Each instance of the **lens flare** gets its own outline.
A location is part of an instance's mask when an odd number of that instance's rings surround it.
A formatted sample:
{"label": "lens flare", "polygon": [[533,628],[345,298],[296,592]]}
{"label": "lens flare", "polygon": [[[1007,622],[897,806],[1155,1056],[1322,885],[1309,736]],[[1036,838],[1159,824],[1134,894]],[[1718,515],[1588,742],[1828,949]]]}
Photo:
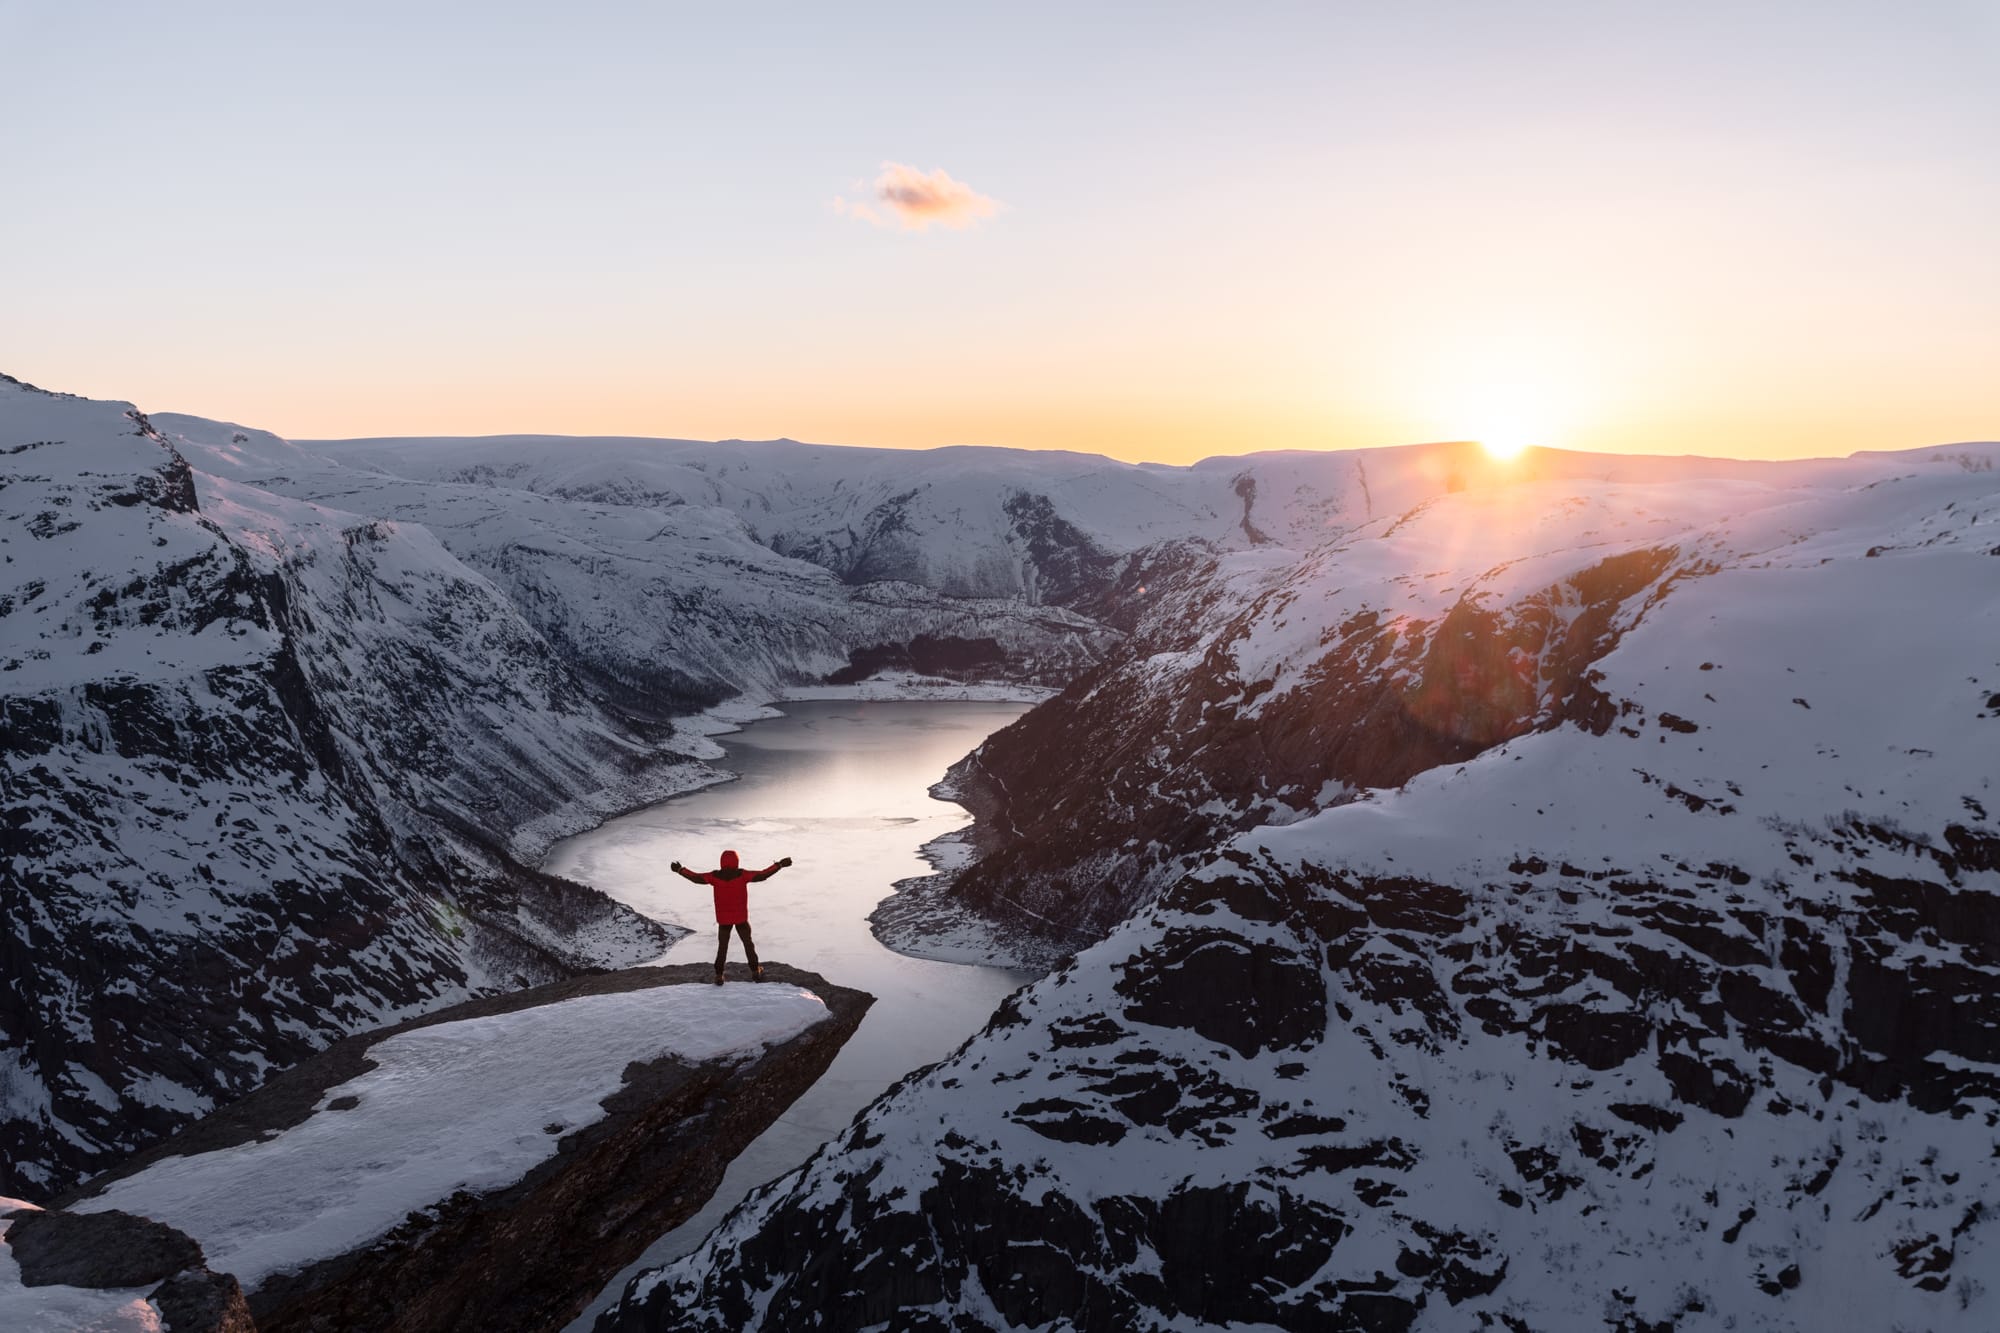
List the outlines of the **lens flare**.
{"label": "lens flare", "polygon": [[1397,386],[1418,408],[1428,438],[1478,442],[1495,461],[1511,461],[1530,448],[1576,448],[1580,430],[1598,416],[1602,398],[1617,375],[1600,350],[1577,330],[1521,324],[1481,328],[1469,327],[1441,332],[1412,359],[1413,370]]}
{"label": "lens flare", "polygon": [[1477,441],[1488,455],[1500,461],[1510,461],[1536,441],[1525,434],[1490,432],[1479,437]]}

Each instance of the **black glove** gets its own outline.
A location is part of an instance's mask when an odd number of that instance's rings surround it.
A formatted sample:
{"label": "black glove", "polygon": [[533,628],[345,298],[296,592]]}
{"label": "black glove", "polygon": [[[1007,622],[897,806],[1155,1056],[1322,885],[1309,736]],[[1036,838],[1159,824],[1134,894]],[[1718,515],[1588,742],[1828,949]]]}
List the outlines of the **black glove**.
{"label": "black glove", "polygon": [[677,872],[683,869],[682,865],[678,860],[670,862],[670,869]]}
{"label": "black glove", "polygon": [[794,863],[790,857],[783,857],[777,864],[781,867],[788,867]]}

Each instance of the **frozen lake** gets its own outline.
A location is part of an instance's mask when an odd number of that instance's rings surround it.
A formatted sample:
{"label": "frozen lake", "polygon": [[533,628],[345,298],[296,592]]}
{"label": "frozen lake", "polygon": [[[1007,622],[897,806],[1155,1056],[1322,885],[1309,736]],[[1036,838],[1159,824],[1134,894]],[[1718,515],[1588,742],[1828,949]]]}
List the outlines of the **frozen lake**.
{"label": "frozen lake", "polygon": [[[623,816],[551,847],[543,868],[595,886],[649,916],[694,929],[657,961],[712,964],[716,936],[709,890],[672,874],[673,859],[701,871],[715,868],[723,848],[739,850],[744,866],[757,870],[787,855],[795,864],[750,889],[750,917],[760,957],[818,971],[830,980],[874,994],[877,1002],[824,1076],[736,1160],[710,1204],[617,1277],[572,1329],[584,1329],[621,1291],[630,1274],[691,1250],[748,1191],[798,1165],[886,1087],[912,1069],[943,1057],[984,1024],[999,1000],[1035,974],[905,957],[879,944],[866,918],[897,880],[929,872],[918,847],[970,821],[964,809],[926,794],[950,766],[991,733],[1028,711],[1025,703],[955,702],[805,702],[786,704],[785,715],[720,738],[728,756],[718,764],[740,778]],[[739,941],[731,937],[730,985],[749,984]]]}

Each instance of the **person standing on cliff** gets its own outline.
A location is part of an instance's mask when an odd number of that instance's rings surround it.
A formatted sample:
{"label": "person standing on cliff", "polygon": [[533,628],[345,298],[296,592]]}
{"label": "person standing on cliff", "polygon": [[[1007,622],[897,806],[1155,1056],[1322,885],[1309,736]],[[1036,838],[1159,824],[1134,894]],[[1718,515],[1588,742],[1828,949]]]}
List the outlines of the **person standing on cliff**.
{"label": "person standing on cliff", "polygon": [[763,971],[754,945],[747,909],[747,885],[770,878],[779,870],[792,864],[791,857],[784,857],[762,871],[746,871],[740,868],[738,854],[733,850],[725,850],[721,855],[720,869],[705,873],[691,871],[677,861],[669,863],[673,871],[691,882],[708,884],[712,889],[719,937],[715,963],[715,985],[724,985],[726,960],[732,926],[741,939],[754,982],[763,980]]}

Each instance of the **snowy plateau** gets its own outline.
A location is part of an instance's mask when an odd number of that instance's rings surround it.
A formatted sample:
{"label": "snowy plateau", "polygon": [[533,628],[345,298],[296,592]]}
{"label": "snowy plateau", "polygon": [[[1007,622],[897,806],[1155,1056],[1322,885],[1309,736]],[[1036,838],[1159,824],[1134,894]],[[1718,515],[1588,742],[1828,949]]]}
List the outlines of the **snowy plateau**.
{"label": "snowy plateau", "polygon": [[954,1055],[901,1081],[801,1168],[756,1192],[694,1253],[635,1279],[599,1329],[1943,1329],[2000,1323],[2000,501],[2000,445],[1970,445],[1789,463],[1534,452],[1504,464],[1457,444],[1135,466],[1077,454],[534,437],[291,443],[249,428],[56,395],[0,381],[0,732],[6,802],[0,1072],[0,1193],[45,1201],[345,1035],[483,994],[656,957],[662,929],[531,866],[548,841],[614,811],[713,780],[714,730],[796,690],[1033,687],[1056,693],[955,767],[942,787],[980,816],[972,839],[882,906],[876,928],[894,947],[1047,968]]}

